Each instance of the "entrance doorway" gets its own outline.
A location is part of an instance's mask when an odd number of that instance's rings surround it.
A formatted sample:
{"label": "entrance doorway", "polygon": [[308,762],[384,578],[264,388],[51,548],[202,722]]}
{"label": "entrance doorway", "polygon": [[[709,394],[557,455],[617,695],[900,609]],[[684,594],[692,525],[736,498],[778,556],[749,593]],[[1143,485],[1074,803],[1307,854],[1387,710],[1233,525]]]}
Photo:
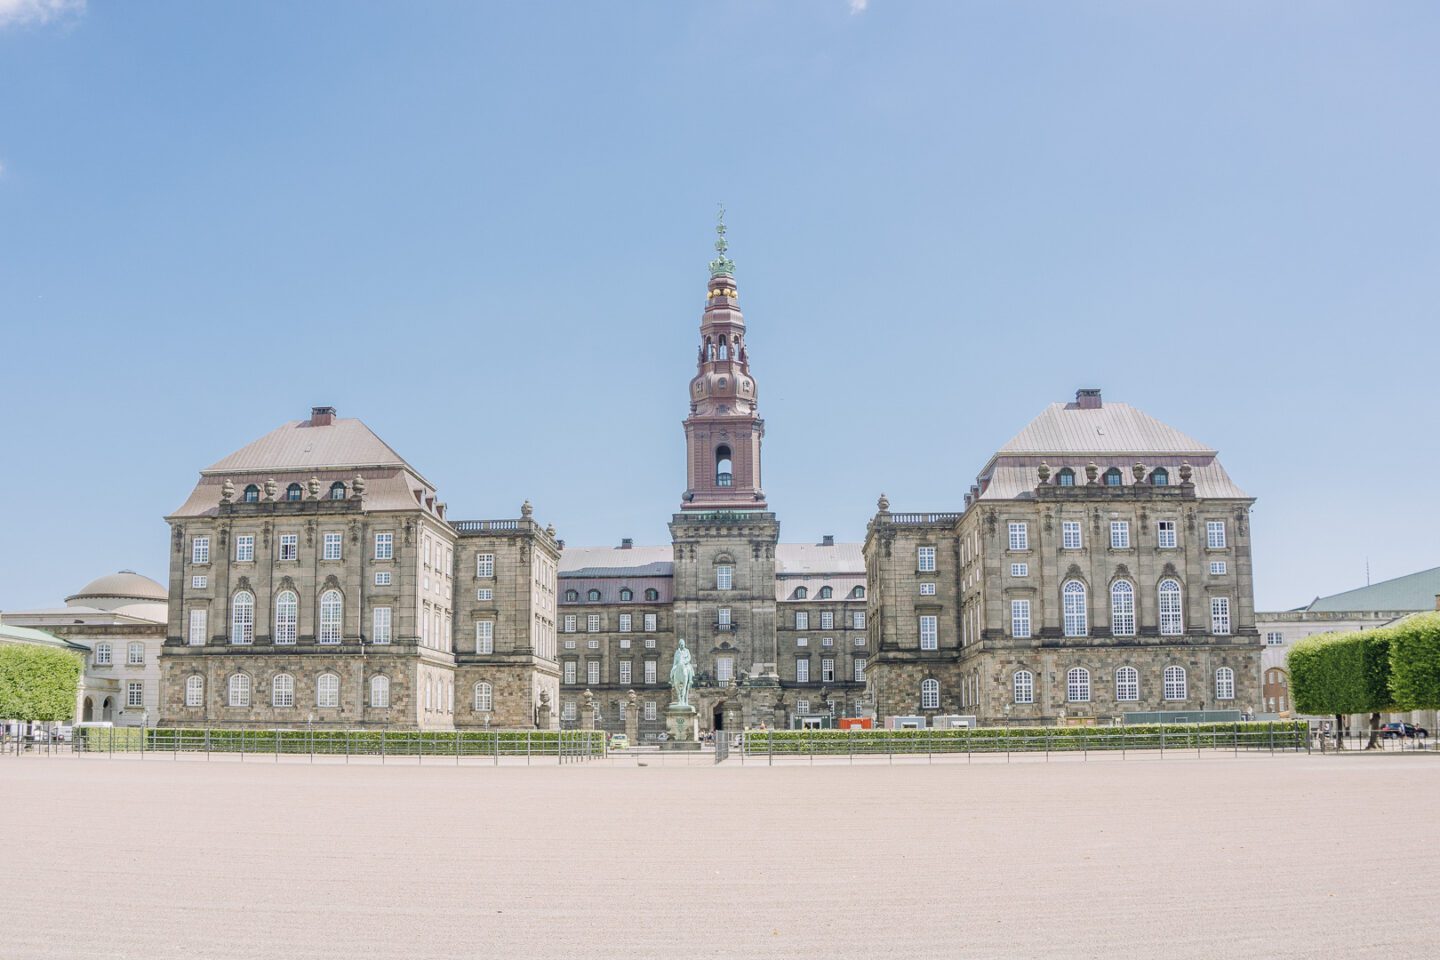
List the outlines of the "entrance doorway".
{"label": "entrance doorway", "polygon": [[724,731],[724,714],[723,703],[714,708],[712,721],[713,723],[712,729],[715,731]]}
{"label": "entrance doorway", "polygon": [[114,718],[113,702],[112,698],[107,696],[102,703],[102,720],[111,722]]}
{"label": "entrance doorway", "polygon": [[91,722],[94,718],[94,702],[92,697],[86,697],[84,701],[82,716],[83,722]]}

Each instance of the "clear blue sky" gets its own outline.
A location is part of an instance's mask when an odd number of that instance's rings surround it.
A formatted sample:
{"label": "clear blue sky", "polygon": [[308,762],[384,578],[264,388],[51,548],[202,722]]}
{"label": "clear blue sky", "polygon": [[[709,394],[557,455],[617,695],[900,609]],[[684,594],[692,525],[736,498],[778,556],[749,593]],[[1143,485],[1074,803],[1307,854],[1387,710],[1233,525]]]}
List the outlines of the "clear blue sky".
{"label": "clear blue sky", "polygon": [[786,540],[859,539],[882,489],[898,510],[955,508],[986,457],[1046,404],[1096,385],[1218,448],[1231,475],[1258,500],[1253,521],[1257,603],[1275,609],[1364,583],[1366,557],[1376,580],[1440,564],[1436,374],[1440,262],[1440,4],[1429,2],[707,2],[528,4],[140,3],[0,0],[0,298],[4,383],[0,438],[0,609],[52,604],[93,576],[124,567],[166,579],[166,513],[181,504],[202,467],[319,402],[363,419],[438,485],[455,518],[513,516],[526,496],[571,544],[662,541],[684,485],[682,433],[717,200],[725,201],[766,432],[766,488]]}

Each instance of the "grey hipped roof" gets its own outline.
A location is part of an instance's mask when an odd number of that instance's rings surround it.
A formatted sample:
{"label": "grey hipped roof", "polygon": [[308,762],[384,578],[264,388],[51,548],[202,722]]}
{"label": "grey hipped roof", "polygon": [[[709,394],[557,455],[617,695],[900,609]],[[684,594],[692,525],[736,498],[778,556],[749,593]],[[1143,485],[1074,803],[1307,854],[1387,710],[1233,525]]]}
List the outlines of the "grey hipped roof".
{"label": "grey hipped roof", "polygon": [[336,418],[328,424],[314,425],[309,421],[290,421],[218,461],[201,472],[206,475],[267,471],[284,472],[300,470],[349,469],[361,467],[401,467],[424,479],[419,472],[383,441],[362,420],[351,418]]}
{"label": "grey hipped roof", "polygon": [[1052,403],[1001,448],[996,455],[1071,454],[1103,455],[1108,454],[1190,454],[1200,456],[1213,456],[1218,452],[1126,403],[1105,401],[1102,406],[1085,409],[1074,403]]}
{"label": "grey hipped roof", "polygon": [[[562,554],[558,575],[564,577],[648,577],[673,575],[673,548],[669,545],[658,546],[610,547],[567,547]],[[839,543],[829,546],[814,544],[783,543],[776,546],[776,576],[837,575],[863,575],[865,570],[861,543]]]}
{"label": "grey hipped roof", "polygon": [[1302,610],[1314,612],[1386,611],[1430,611],[1436,609],[1436,595],[1440,593],[1440,566],[1325,597],[1318,597]]}

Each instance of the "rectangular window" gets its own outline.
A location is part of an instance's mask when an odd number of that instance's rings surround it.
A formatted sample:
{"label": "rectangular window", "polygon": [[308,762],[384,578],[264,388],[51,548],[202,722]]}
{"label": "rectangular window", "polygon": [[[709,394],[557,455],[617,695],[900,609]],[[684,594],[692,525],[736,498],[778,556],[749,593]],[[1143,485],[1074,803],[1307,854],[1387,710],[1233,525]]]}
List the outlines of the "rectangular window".
{"label": "rectangular window", "polygon": [[598,685],[600,677],[600,661],[591,659],[587,661],[587,683],[591,685]]}
{"label": "rectangular window", "polygon": [[190,707],[198,707],[203,705],[204,691],[204,681],[199,675],[193,675],[186,681],[185,692],[185,706]]}
{"label": "rectangular window", "polygon": [[795,629],[800,630],[806,630],[809,626],[809,616],[808,612],[800,611],[795,612]]}
{"label": "rectangular window", "polygon": [[857,630],[866,628],[866,613],[862,611],[857,611],[852,614],[852,628]]}
{"label": "rectangular window", "polygon": [[1226,547],[1226,526],[1224,521],[1207,521],[1206,525],[1207,535],[1207,547],[1214,549],[1221,549]]}
{"label": "rectangular window", "polygon": [[192,563],[197,564],[209,564],[210,537],[206,536],[204,537],[195,537],[192,541]]}
{"label": "rectangular window", "polygon": [[576,632],[576,626],[577,620],[576,615],[565,615],[562,622],[562,632],[569,633]]}
{"label": "rectangular window", "polygon": [[655,684],[657,669],[655,660],[644,660],[644,683],[649,684]]}
{"label": "rectangular window", "polygon": [[127,650],[127,664],[132,665],[144,665],[144,647],[143,643],[136,642],[128,643]]}
{"label": "rectangular window", "polygon": [[656,701],[644,701],[644,719],[651,721],[656,719]]}
{"label": "rectangular window", "polygon": [[128,708],[136,708],[144,706],[143,692],[143,681],[128,681],[126,686],[127,692],[126,703]]}
{"label": "rectangular window", "polygon": [[576,641],[572,639],[566,639],[563,644],[564,649],[576,649]]}
{"label": "rectangular window", "polygon": [[476,576],[479,578],[494,578],[494,566],[495,558],[493,554],[478,554],[476,557]]}
{"label": "rectangular window", "polygon": [[731,624],[731,608],[725,607],[717,608],[717,625],[722,628],[728,628]]}
{"label": "rectangular window", "polygon": [[922,546],[918,548],[917,563],[917,569],[921,572],[932,572],[936,570],[936,548],[932,546]]}
{"label": "rectangular window", "polygon": [[919,634],[920,650],[938,650],[938,617],[930,615],[919,616]]}
{"label": "rectangular window", "polygon": [[1219,636],[1229,635],[1231,631],[1230,602],[1227,597],[1212,597],[1211,602],[1212,634]]}
{"label": "rectangular window", "polygon": [[621,660],[619,663],[619,682],[624,685],[629,685],[632,681],[632,661],[628,660]]}
{"label": "rectangular window", "polygon": [[[645,614],[643,624],[645,632],[654,632],[657,628],[657,614]],[[647,645],[653,645],[653,641],[647,641]]]}
{"label": "rectangular window", "polygon": [[796,640],[797,647],[808,647],[808,638],[804,637],[798,637]]}
{"label": "rectangular window", "polygon": [[374,579],[375,586],[389,586],[392,582],[392,574],[388,571],[376,571]]}
{"label": "rectangular window", "polygon": [[1008,527],[1008,535],[1009,549],[1013,551],[1021,551],[1028,550],[1028,524],[1024,522],[1009,522]]}
{"label": "rectangular window", "polygon": [[572,701],[566,701],[562,707],[562,720],[567,721],[575,721],[577,714],[576,704]]}
{"label": "rectangular window", "polygon": [[1012,637],[1017,638],[1031,638],[1031,611],[1029,599],[1013,599],[1011,603]]}
{"label": "rectangular window", "polygon": [[1111,549],[1128,549],[1130,545],[1130,537],[1129,522],[1122,520],[1111,521],[1110,528]]}
{"label": "rectangular window", "polygon": [[576,683],[576,672],[577,670],[576,661],[568,660],[564,662],[563,671],[563,682],[568,685],[572,685]]}
{"label": "rectangular window", "polygon": [[631,639],[627,636],[621,636],[619,645],[621,649],[631,649]]}
{"label": "rectangular window", "polygon": [[798,683],[808,683],[809,679],[810,663],[808,659],[798,659],[796,662],[796,679]]}
{"label": "rectangular window", "polygon": [[493,601],[493,589],[489,588],[477,588],[476,593],[476,597],[477,601]]}
{"label": "rectangular window", "polygon": [[716,590],[728,590],[732,589],[733,579],[733,566],[725,565],[720,565],[716,567]]}
{"label": "rectangular window", "polygon": [[858,657],[853,660],[853,680],[857,683],[865,683],[865,671],[867,663],[866,658]]}
{"label": "rectangular window", "polygon": [[112,649],[111,644],[102,642],[97,645],[94,650],[94,662],[96,666],[107,666],[112,664]]}
{"label": "rectangular window", "polygon": [[1219,560],[1221,561],[1211,561],[1209,565],[1209,571],[1211,575],[1224,575],[1227,571],[1227,561]]}
{"label": "rectangular window", "polygon": [[1267,632],[1265,636],[1266,645],[1271,646],[1282,646],[1284,642],[1284,638],[1282,632]]}
{"label": "rectangular window", "polygon": [[1083,545],[1082,526],[1079,521],[1062,521],[1062,548],[1067,549],[1081,549]]}
{"label": "rectangular window", "polygon": [[803,716],[810,715],[810,703],[808,699],[797,699],[796,704],[796,715]]}
{"label": "rectangular window", "polygon": [[1157,525],[1157,546],[1162,549],[1174,549],[1177,545],[1176,521],[1171,520],[1160,520]]}
{"label": "rectangular window", "polygon": [[620,632],[631,632],[632,628],[632,615],[628,613],[623,613],[619,615],[619,628]]}
{"label": "rectangular window", "polygon": [[716,657],[716,679],[718,683],[728,683],[734,678],[734,661],[733,657]]}
{"label": "rectangular window", "polygon": [[936,584],[932,582],[922,582],[919,586],[919,594],[922,596],[932,596],[936,595]]}
{"label": "rectangular window", "polygon": [[207,622],[207,609],[191,609],[189,616],[189,622],[188,641],[189,645],[202,645],[206,644]]}
{"label": "rectangular window", "polygon": [[825,630],[834,630],[834,615],[833,611],[822,611],[820,615],[820,629]]}
{"label": "rectangular window", "polygon": [[592,649],[600,649],[600,642],[598,638],[592,638],[587,641],[587,648]]}
{"label": "rectangular window", "polygon": [[322,559],[327,560],[341,560],[341,554],[342,534],[337,532],[335,533],[325,533],[323,537],[323,548]]}
{"label": "rectangular window", "polygon": [[372,642],[376,644],[387,644],[391,642],[391,607],[374,607],[373,614],[373,621]]}
{"label": "rectangular window", "polygon": [[281,534],[279,537],[279,552],[278,559],[282,561],[295,561],[298,557],[298,534]]}
{"label": "rectangular window", "polygon": [[476,646],[475,650],[477,654],[491,654],[495,651],[493,646],[494,634],[494,621],[488,620],[482,620],[475,623],[476,634],[475,639]]}
{"label": "rectangular window", "polygon": [[824,637],[821,642],[821,646],[824,647],[829,648],[834,646],[834,642],[833,638],[829,637]]}
{"label": "rectangular window", "polygon": [[854,638],[854,645],[857,647],[861,647],[865,646],[866,642],[866,638],[862,636],[858,636]]}
{"label": "rectangular window", "polygon": [[601,627],[601,618],[599,614],[589,614],[587,617],[587,632],[595,633],[600,631]]}
{"label": "rectangular window", "polygon": [[192,577],[192,589],[205,589],[208,585],[208,577],[204,575],[196,575]]}
{"label": "rectangular window", "polygon": [[822,658],[821,662],[822,670],[821,680],[825,683],[833,683],[835,680],[835,660],[832,658]]}
{"label": "rectangular window", "polygon": [[377,560],[389,560],[393,559],[393,533],[387,532],[375,534],[375,554],[374,558]]}
{"label": "rectangular window", "polygon": [[1028,576],[1028,563],[1011,563],[1010,573],[1012,577],[1023,578]]}

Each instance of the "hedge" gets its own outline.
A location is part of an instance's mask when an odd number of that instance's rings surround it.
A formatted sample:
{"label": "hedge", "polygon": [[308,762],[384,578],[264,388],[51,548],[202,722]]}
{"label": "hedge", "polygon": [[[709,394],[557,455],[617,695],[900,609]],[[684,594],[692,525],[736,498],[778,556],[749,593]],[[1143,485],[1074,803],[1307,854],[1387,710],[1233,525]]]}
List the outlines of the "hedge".
{"label": "hedge", "polygon": [[79,727],[75,731],[76,749],[92,752],[137,752],[142,750],[159,752],[231,752],[235,753],[430,756],[495,756],[497,748],[502,756],[553,755],[562,751],[569,755],[598,755],[604,753],[605,737],[604,731],[456,731],[294,729],[190,728]]}
{"label": "hedge", "polygon": [[1263,722],[1256,721],[1232,723],[1154,724],[1102,727],[1008,727],[926,730],[808,730],[746,731],[745,750],[749,753],[769,754],[962,753],[1155,749],[1241,746],[1254,749],[1282,748],[1297,749],[1305,747],[1309,725],[1304,721]]}
{"label": "hedge", "polygon": [[1391,665],[1390,674],[1390,687],[1395,708],[1403,710],[1428,709],[1440,709],[1440,613],[1427,613],[1406,618],[1385,631],[1390,634]]}
{"label": "hedge", "polygon": [[0,648],[0,719],[33,722],[66,721],[74,716],[82,665],[80,657],[70,651],[48,647],[24,644],[2,644]]}

